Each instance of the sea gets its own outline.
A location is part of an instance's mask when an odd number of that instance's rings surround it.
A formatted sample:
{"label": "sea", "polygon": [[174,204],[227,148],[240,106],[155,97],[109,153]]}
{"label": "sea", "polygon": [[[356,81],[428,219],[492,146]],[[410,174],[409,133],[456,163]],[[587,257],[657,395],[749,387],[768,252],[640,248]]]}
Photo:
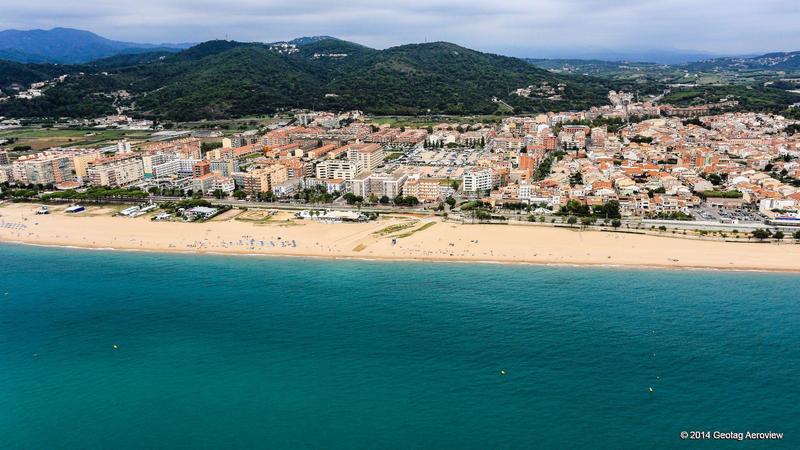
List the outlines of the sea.
{"label": "sea", "polygon": [[[0,449],[247,449],[503,449],[576,448],[606,449],[679,448],[800,448],[800,277],[796,274],[452,263],[399,262],[147,253],[52,248],[0,244]],[[728,442],[746,433],[783,433],[782,440]]]}

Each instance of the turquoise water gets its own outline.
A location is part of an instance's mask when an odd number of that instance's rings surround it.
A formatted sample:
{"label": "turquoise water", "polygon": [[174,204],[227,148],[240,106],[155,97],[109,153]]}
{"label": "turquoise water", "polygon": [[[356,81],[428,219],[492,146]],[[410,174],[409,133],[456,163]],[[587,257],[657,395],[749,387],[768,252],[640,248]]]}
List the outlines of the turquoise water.
{"label": "turquoise water", "polygon": [[787,434],[781,442],[707,443],[703,446],[796,447],[800,446],[800,344],[800,278],[796,275],[523,266],[372,262],[123,253],[0,245],[0,448],[132,448],[687,448],[678,436],[682,430],[775,431]]}

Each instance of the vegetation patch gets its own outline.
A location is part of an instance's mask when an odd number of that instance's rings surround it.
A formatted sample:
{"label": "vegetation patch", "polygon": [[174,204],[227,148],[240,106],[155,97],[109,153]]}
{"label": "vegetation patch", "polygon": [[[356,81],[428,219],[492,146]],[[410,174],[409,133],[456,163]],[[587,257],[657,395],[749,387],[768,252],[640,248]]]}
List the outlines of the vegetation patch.
{"label": "vegetation patch", "polygon": [[416,220],[411,222],[405,222],[388,226],[372,234],[378,236],[384,236],[396,233],[412,227],[416,225]]}
{"label": "vegetation patch", "polygon": [[397,239],[409,237],[414,234],[425,230],[435,225],[437,223],[435,222],[429,222],[416,229],[411,230],[405,233],[393,236],[392,237]]}

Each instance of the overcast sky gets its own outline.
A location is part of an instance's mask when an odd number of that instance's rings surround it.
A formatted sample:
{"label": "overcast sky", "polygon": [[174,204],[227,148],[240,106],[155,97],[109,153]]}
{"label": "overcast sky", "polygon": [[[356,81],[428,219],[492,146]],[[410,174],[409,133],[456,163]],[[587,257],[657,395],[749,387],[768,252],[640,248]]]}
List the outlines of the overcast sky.
{"label": "overcast sky", "polygon": [[83,0],[0,0],[0,29],[52,28],[58,26],[86,29],[112,39],[139,42],[198,42],[215,38],[268,42],[309,35],[330,35],[380,48],[406,43],[444,40],[480,50],[524,56],[552,56],[556,53],[581,53],[586,51],[676,49],[731,54],[800,50],[800,0],[499,0],[495,1],[417,0],[382,1],[370,0],[141,0],[131,1]]}

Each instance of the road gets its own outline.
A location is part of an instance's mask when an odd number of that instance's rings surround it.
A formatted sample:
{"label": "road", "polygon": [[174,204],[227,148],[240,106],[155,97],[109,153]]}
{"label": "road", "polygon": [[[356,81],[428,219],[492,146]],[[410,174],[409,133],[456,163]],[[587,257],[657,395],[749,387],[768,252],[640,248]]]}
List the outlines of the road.
{"label": "road", "polygon": [[[431,214],[434,212],[423,208],[414,208],[374,205],[357,207],[356,205],[336,204],[317,204],[295,203],[245,201],[223,199],[212,199],[206,198],[212,205],[219,206],[224,206],[289,210],[295,210],[322,209],[336,211],[350,211],[375,212],[383,214],[390,213],[406,213]],[[175,202],[186,199],[182,197],[151,196],[150,199],[154,202],[164,202],[166,201]]]}

